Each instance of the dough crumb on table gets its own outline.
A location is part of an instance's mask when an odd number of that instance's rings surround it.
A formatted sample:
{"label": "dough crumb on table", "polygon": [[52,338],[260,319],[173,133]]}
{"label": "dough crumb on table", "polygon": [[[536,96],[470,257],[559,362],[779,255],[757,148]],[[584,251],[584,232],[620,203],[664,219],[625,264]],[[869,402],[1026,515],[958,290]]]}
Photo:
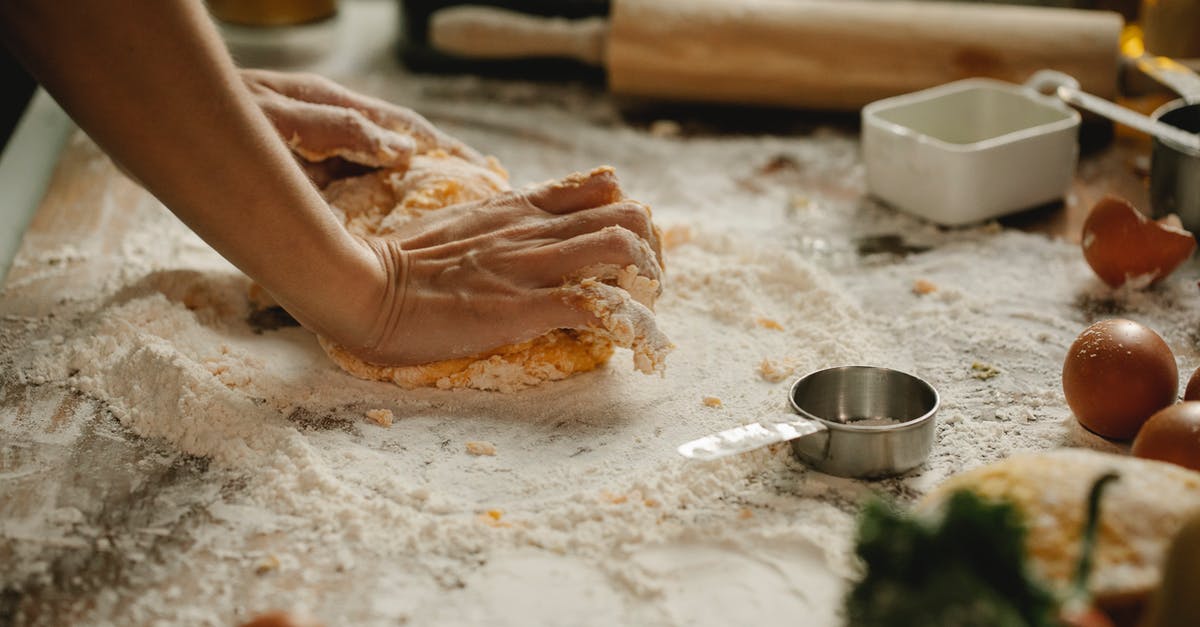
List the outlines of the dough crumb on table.
{"label": "dough crumb on table", "polygon": [[795,372],[797,365],[793,359],[776,359],[764,358],[760,363],[758,367],[758,372],[761,378],[768,382],[777,383],[786,379]]}
{"label": "dough crumb on table", "polygon": [[486,441],[468,441],[465,445],[466,452],[471,455],[476,456],[495,456],[497,451],[496,447],[493,443]]}
{"label": "dough crumb on table", "polygon": [[765,317],[758,317],[755,321],[756,325],[762,328],[771,330],[782,331],[783,327],[779,322],[771,318]]}
{"label": "dough crumb on table", "polygon": [[919,279],[914,282],[912,289],[913,293],[919,295],[927,295],[936,292],[938,289],[937,285],[925,279]]}
{"label": "dough crumb on table", "polygon": [[394,416],[393,411],[386,409],[372,409],[365,412],[366,417],[381,427],[389,427],[393,424]]}
{"label": "dough crumb on table", "polygon": [[719,408],[723,406],[722,400],[718,397],[712,396],[705,396],[702,400],[703,405],[707,407],[714,408]]}

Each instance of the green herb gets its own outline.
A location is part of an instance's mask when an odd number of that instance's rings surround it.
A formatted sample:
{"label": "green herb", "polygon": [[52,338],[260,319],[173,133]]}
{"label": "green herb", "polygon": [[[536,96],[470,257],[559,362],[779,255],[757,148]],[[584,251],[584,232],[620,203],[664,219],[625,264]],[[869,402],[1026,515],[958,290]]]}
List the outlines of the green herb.
{"label": "green herb", "polygon": [[1012,503],[987,500],[966,489],[950,495],[939,520],[927,520],[899,511],[880,500],[868,503],[860,519],[856,550],[867,570],[846,598],[846,624],[856,627],[1051,627],[1061,625],[1067,610],[1078,613],[1091,608],[1086,586],[1091,571],[1103,489],[1118,476],[1110,472],[1096,479],[1087,500],[1087,517],[1076,576],[1069,597],[1061,599],[1031,575],[1025,560],[1024,542],[1027,531],[1020,512]]}
{"label": "green herb", "polygon": [[867,568],[865,576],[852,590],[846,603],[847,623],[856,627],[921,625],[925,626],[1036,627],[1052,625],[1057,605],[1054,595],[1029,576],[1024,560],[1023,543],[1026,531],[1019,513],[1010,503],[989,502],[967,490],[954,493],[946,504],[942,519],[931,523],[905,514],[878,500],[868,504],[860,520],[857,553]]}

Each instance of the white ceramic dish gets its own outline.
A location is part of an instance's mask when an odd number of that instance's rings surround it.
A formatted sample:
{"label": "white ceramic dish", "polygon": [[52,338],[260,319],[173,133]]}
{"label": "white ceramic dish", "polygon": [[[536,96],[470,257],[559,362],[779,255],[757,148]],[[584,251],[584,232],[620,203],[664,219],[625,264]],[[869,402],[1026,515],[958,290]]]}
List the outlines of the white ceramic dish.
{"label": "white ceramic dish", "polygon": [[871,103],[862,109],[862,146],[868,186],[872,194],[894,206],[942,225],[954,226],[978,222],[1043,204],[1063,197],[1070,186],[1078,158],[1079,114],[1052,96],[1041,94],[1031,87],[982,78],[968,79]]}

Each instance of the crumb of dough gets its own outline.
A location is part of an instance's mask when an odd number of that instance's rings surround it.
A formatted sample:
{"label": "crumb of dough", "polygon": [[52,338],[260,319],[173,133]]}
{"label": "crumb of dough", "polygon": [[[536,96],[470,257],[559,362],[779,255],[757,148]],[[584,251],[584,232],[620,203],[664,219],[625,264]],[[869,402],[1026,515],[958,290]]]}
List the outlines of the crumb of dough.
{"label": "crumb of dough", "polygon": [[278,558],[274,554],[270,555],[266,555],[257,562],[254,569],[255,574],[260,575],[260,576],[279,569],[281,564]]}
{"label": "crumb of dough", "polygon": [[389,427],[393,425],[394,415],[392,411],[388,409],[372,409],[365,412],[366,417],[382,427]]}
{"label": "crumb of dough", "polygon": [[775,360],[768,358],[764,358],[758,367],[758,373],[763,380],[770,382],[775,383],[785,380],[795,372],[797,365],[792,359],[783,359]]}
{"label": "crumb of dough", "polygon": [[749,508],[742,508],[739,513],[738,518],[744,520],[752,518],[754,515],[753,511]]}
{"label": "crumb of dough", "polygon": [[493,443],[485,441],[468,441],[465,445],[466,452],[471,455],[476,456],[492,456],[496,455],[497,449]]}
{"label": "crumb of dough", "polygon": [[938,289],[937,285],[925,279],[919,279],[914,282],[912,289],[913,293],[919,295],[927,295],[936,292]]}
{"label": "crumb of dough", "polygon": [[504,514],[502,510],[495,509],[491,509],[478,516],[479,520],[489,526],[499,528],[506,528],[513,527],[511,523],[502,520]]}
{"label": "crumb of dough", "polygon": [[783,327],[780,323],[773,319],[765,317],[758,317],[755,321],[758,326],[766,329],[782,331]]}
{"label": "crumb of dough", "polygon": [[976,361],[971,366],[972,373],[971,374],[972,377],[980,380],[988,380],[999,375],[1001,371],[996,367],[990,364]]}
{"label": "crumb of dough", "polygon": [[705,396],[702,400],[703,405],[712,408],[719,408],[723,406],[723,402],[720,398],[713,396]]}

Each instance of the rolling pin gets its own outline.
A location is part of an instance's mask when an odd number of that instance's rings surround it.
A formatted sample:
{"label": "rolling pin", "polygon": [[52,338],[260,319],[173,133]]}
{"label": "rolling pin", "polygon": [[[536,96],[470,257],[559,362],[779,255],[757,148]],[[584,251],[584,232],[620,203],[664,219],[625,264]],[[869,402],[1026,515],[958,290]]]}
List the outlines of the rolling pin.
{"label": "rolling pin", "polygon": [[1117,13],[1037,7],[909,1],[825,0],[612,0],[608,17],[569,18],[526,14],[506,7],[463,5],[445,7],[429,15],[428,44],[442,54],[483,61],[544,57],[567,58],[606,67],[609,87],[616,94],[667,100],[751,104],[837,110],[856,109],[872,101],[968,77],[983,76],[1020,83],[1039,69],[1054,69],[1074,76],[1085,90],[1109,98],[1116,96],[1122,19]]}

